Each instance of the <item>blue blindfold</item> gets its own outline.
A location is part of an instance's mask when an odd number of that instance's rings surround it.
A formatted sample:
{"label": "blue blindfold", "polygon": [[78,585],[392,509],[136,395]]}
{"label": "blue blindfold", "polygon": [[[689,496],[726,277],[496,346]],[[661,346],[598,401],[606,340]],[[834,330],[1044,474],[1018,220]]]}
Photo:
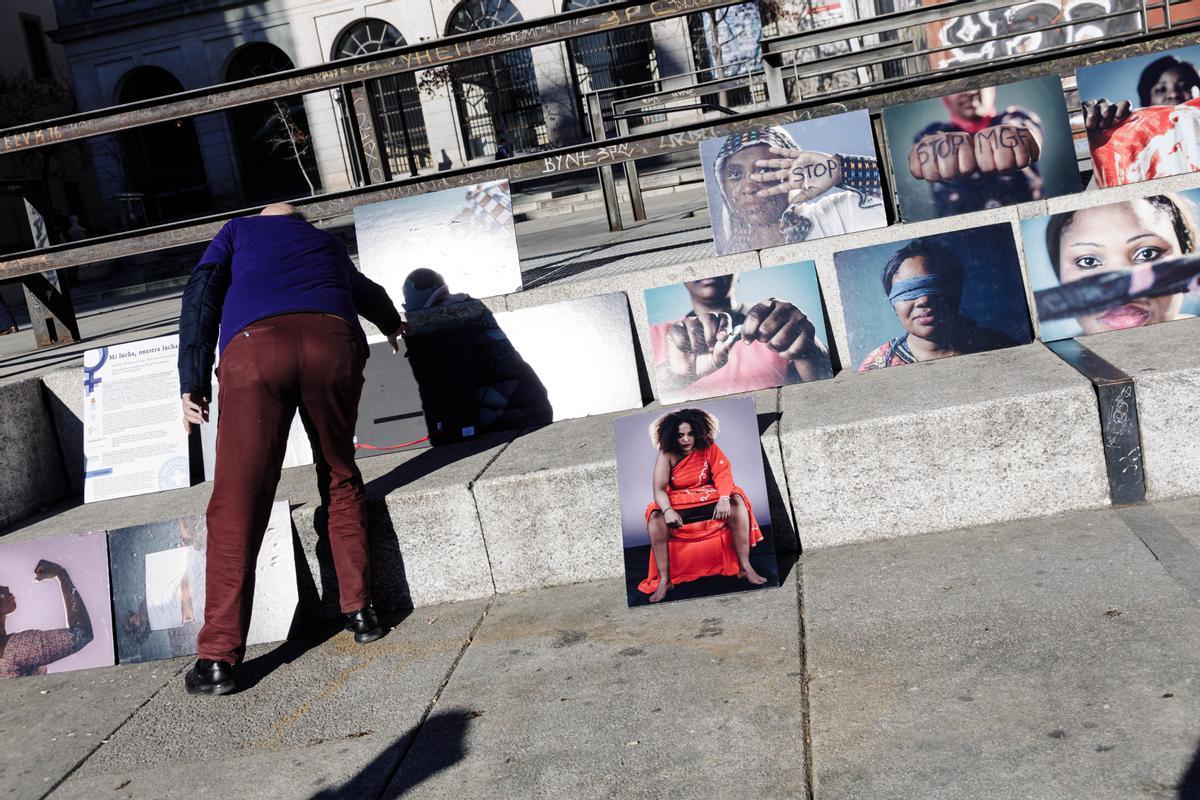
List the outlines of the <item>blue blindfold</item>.
{"label": "blue blindfold", "polygon": [[894,307],[898,302],[915,300],[924,296],[961,297],[962,283],[957,277],[943,274],[934,274],[911,278],[894,282],[888,297]]}

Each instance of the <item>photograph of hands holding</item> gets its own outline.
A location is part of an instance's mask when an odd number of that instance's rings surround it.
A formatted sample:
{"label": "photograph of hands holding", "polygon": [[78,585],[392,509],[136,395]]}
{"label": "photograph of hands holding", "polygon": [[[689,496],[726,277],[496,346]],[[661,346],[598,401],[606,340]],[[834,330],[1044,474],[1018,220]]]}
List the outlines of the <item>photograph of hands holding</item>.
{"label": "photograph of hands holding", "polygon": [[806,262],[707,278],[645,290],[645,295],[658,396],[666,403],[755,390],[832,377],[825,318],[814,263]]}
{"label": "photograph of hands holding", "polygon": [[1095,65],[1077,70],[1077,81],[1097,186],[1103,188],[1192,172],[1200,170],[1200,73],[1194,65],[1200,61],[1200,45]]}

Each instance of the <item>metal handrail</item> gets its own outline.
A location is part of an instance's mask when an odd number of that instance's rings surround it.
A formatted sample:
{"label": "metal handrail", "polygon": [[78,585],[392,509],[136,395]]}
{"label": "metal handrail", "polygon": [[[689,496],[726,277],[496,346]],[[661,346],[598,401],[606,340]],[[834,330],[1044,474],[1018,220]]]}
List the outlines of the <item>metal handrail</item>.
{"label": "metal handrail", "polygon": [[[435,190],[500,179],[516,181],[586,170],[694,148],[701,140],[743,129],[749,124],[775,125],[816,118],[860,108],[891,106],[936,97],[986,81],[1000,83],[1027,78],[1034,67],[1044,74],[1142,53],[1151,49],[1169,49],[1193,43],[1194,33],[1180,33],[1179,29],[1139,35],[1119,47],[1100,39],[1077,44],[1068,51],[1032,52],[1006,62],[999,71],[992,62],[974,62],[952,71],[905,77],[888,85],[890,90],[881,92],[877,86],[850,87],[833,102],[827,97],[809,99],[779,108],[746,112],[722,119],[716,124],[709,120],[688,122],[666,130],[632,134],[605,141],[603,145],[584,143],[541,153],[516,156],[486,169],[468,167],[295,201],[311,220],[321,220],[348,214],[358,206]],[[262,206],[187,221],[9,255],[0,261],[0,279],[83,265],[128,255],[199,243],[211,238],[227,219],[258,212]],[[1200,26],[1199,20],[1186,26],[1189,31]]]}
{"label": "metal handrail", "polygon": [[582,36],[737,4],[745,0],[657,0],[651,4],[627,0],[616,0],[610,3],[555,15],[552,19],[538,18],[344,59],[243,80],[0,130],[0,154],[27,150],[146,125],[228,109],[257,102],[335,88],[377,78],[438,67],[483,56],[576,38]]}

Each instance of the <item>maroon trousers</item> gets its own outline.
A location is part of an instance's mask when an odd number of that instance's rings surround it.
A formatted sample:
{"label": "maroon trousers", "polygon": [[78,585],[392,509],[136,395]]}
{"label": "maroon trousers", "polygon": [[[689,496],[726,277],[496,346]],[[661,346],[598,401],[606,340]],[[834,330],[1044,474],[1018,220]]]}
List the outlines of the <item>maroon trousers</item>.
{"label": "maroon trousers", "polygon": [[240,332],[227,344],[219,366],[219,413],[214,489],[207,510],[206,617],[198,638],[198,657],[237,664],[244,656],[254,590],[255,568],[281,471],[289,429],[298,408],[312,441],[320,491],[328,512],[328,532],[343,612],[351,612],[368,605],[368,558],[363,480],[355,462],[353,440],[367,351],[358,336],[346,320],[320,313],[297,313],[261,319]]}

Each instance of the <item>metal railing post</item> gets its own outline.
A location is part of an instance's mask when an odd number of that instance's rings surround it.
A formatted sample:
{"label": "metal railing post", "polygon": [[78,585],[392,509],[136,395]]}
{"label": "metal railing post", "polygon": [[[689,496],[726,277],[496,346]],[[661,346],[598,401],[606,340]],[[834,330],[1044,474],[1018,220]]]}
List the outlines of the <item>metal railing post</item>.
{"label": "metal railing post", "polygon": [[762,64],[768,99],[768,106],[781,106],[787,104],[787,98],[782,65],[777,67],[765,59]]}
{"label": "metal railing post", "polygon": [[[68,288],[60,278],[56,269],[47,272],[20,276],[37,348],[77,342],[80,337],[77,320]],[[29,223],[35,250],[50,246],[48,234],[43,217],[26,199],[22,198]]]}
{"label": "metal railing post", "polygon": [[[606,213],[609,225],[610,231],[618,231],[623,230],[619,200],[612,166],[608,164],[598,167]],[[587,95],[587,113],[593,141],[599,143],[607,138],[604,123],[602,106],[599,93],[594,92]]]}
{"label": "metal railing post", "polygon": [[357,134],[357,142],[360,147],[365,169],[364,174],[367,184],[377,184],[391,180],[390,169],[378,136],[378,127],[371,99],[365,83],[360,83],[350,86],[351,101]]}
{"label": "metal railing post", "polygon": [[[645,221],[647,218],[637,165],[635,160],[630,160],[623,163],[634,219],[638,221]],[[629,127],[627,118],[620,118],[615,121],[619,137],[629,136]]]}

